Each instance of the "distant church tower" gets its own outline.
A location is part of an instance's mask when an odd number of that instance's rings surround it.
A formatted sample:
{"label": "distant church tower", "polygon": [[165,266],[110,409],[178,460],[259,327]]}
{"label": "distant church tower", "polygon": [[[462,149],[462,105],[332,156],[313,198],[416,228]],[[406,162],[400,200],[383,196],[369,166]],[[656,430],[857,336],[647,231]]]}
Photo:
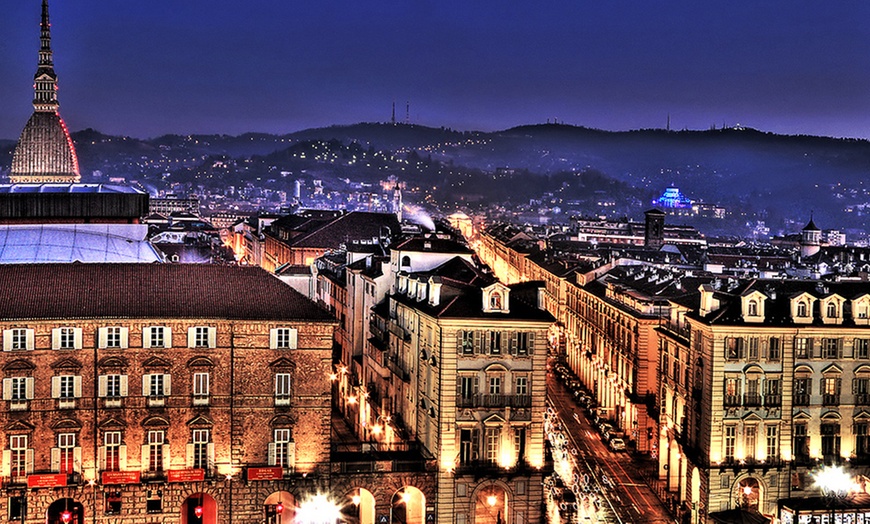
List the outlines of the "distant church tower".
{"label": "distant church tower", "polygon": [[41,33],[38,66],[34,79],[34,112],[24,128],[14,152],[10,177],[11,183],[44,183],[48,182],[75,183],[80,182],[80,173],[77,157],[69,132],[58,112],[57,85],[57,77],[53,65],[48,5],[47,0],[42,1]]}
{"label": "distant church tower", "polygon": [[811,214],[810,220],[808,223],[803,229],[801,233],[801,257],[808,257],[814,255],[820,251],[821,237],[821,230],[815,225]]}
{"label": "distant church tower", "polygon": [[652,249],[660,249],[664,244],[664,233],[665,213],[657,209],[651,209],[645,212],[645,247]]}

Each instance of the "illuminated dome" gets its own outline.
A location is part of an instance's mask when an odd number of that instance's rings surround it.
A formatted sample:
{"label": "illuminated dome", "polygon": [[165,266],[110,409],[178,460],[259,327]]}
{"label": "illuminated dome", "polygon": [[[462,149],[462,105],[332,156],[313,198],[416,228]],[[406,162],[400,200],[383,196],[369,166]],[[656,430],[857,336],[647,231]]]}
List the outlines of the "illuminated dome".
{"label": "illuminated dome", "polygon": [[10,178],[11,183],[76,182],[80,180],[79,166],[73,144],[68,131],[60,115],[55,112],[34,112],[22,132],[14,153]]}
{"label": "illuminated dome", "polygon": [[68,131],[58,112],[57,87],[57,76],[54,70],[50,39],[50,27],[47,0],[43,0],[39,57],[37,71],[34,77],[34,112],[24,129],[14,152],[10,179],[11,183],[41,183],[52,182],[75,183],[80,181],[79,167],[74,147]]}

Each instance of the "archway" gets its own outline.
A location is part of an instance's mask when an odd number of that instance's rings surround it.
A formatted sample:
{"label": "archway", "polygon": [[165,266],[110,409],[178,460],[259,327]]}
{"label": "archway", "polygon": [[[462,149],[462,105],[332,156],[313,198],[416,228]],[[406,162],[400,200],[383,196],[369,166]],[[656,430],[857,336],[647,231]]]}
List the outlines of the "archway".
{"label": "archway", "polygon": [[50,505],[47,511],[47,524],[85,524],[84,515],[84,509],[82,504],[70,498],[64,498],[57,500]]}
{"label": "archway", "polygon": [[496,483],[480,486],[476,493],[474,500],[474,519],[473,524],[508,524],[509,506],[508,493],[502,484]]}
{"label": "archway", "polygon": [[184,502],[181,507],[181,524],[217,524],[219,521],[217,504],[214,498],[205,493],[196,493],[189,496]]}
{"label": "archway", "polygon": [[676,440],[672,440],[669,445],[668,470],[668,487],[669,491],[674,492],[678,491],[680,480],[680,454],[679,447]]}
{"label": "archway", "polygon": [[750,477],[746,477],[738,482],[736,488],[736,499],[740,508],[745,510],[758,512],[761,498],[761,487],[757,479]]}
{"label": "archway", "polygon": [[285,491],[279,491],[271,494],[267,497],[263,503],[266,524],[279,524],[292,523],[295,516],[296,501],[294,496],[290,493]]}
{"label": "archway", "polygon": [[405,486],[396,492],[391,499],[391,523],[398,524],[425,524],[425,497],[422,492],[418,488],[411,486]]}
{"label": "archway", "polygon": [[346,495],[342,508],[343,521],[352,524],[374,524],[376,511],[374,494],[364,488],[356,488]]}
{"label": "archway", "polygon": [[694,468],[691,477],[691,489],[690,500],[691,518],[690,522],[693,524],[697,524],[699,520],[699,506],[701,493],[700,489],[701,482],[698,468]]}

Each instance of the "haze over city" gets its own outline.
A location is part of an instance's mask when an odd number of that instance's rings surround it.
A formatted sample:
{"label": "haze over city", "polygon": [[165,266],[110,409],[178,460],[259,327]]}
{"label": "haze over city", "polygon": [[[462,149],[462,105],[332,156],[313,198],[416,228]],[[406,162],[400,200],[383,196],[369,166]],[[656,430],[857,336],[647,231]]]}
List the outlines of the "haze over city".
{"label": "haze over city", "polygon": [[[118,2],[83,0],[52,5],[55,63],[60,79],[61,111],[73,131],[91,127],[106,133],[145,137],[169,133],[289,132],[311,127],[390,119],[393,102],[399,119],[415,123],[467,130],[492,130],[549,120],[610,130],[666,127],[696,129],[740,124],[775,133],[867,138],[870,127],[870,59],[867,52],[869,4],[856,1],[829,3],[784,1],[711,3],[676,1],[611,3],[559,1],[542,4],[514,1],[493,4],[458,2],[255,2]],[[0,56],[0,138],[15,139],[28,116],[40,13],[26,1],[8,4],[0,28],[4,36]]]}

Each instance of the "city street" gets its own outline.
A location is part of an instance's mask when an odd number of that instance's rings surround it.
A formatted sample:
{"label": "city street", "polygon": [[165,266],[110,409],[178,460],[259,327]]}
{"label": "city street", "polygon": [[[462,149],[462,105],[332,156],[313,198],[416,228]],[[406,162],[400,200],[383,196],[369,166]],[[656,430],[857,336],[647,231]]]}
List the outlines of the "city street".
{"label": "city street", "polygon": [[[567,441],[561,447],[564,451],[554,449],[555,470],[563,477],[567,475],[558,455],[563,454],[574,469],[564,483],[579,488],[577,512],[573,522],[590,522],[599,521],[629,523],[671,523],[676,522],[643,479],[641,460],[633,458],[630,452],[613,452],[604,443],[597,429],[587,420],[585,412],[578,406],[565,386],[550,372],[547,377],[549,397],[552,409],[559,422],[551,425],[561,427]],[[583,503],[583,493],[589,491],[586,500],[592,499],[593,506]],[[594,502],[598,502],[599,509],[595,511]],[[581,481],[572,484],[572,478]]]}

